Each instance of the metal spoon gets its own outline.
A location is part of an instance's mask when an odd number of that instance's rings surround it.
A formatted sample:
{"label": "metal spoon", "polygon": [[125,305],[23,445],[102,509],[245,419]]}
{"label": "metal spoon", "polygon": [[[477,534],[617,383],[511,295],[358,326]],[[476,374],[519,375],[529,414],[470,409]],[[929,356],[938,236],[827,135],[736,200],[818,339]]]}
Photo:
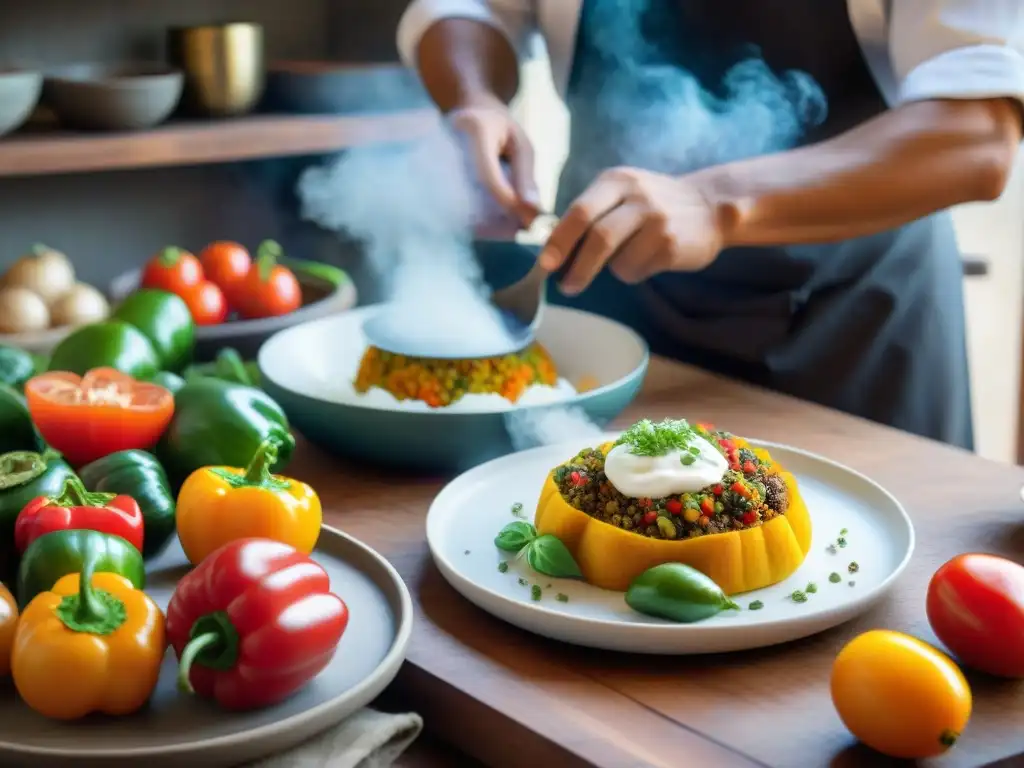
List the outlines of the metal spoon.
{"label": "metal spoon", "polygon": [[[495,340],[485,348],[480,348],[472,341],[461,344],[459,339],[446,339],[442,348],[434,341],[409,333],[385,307],[363,322],[363,332],[370,345],[394,354],[439,359],[471,359],[502,356],[520,351],[532,343],[540,324],[546,304],[546,284],[548,273],[535,263],[524,277],[515,283],[491,294],[490,302],[499,313],[505,327],[504,338]],[[536,248],[544,245],[558,220],[554,215],[543,215],[536,218],[529,230],[517,232],[514,243],[530,249],[531,256]]]}

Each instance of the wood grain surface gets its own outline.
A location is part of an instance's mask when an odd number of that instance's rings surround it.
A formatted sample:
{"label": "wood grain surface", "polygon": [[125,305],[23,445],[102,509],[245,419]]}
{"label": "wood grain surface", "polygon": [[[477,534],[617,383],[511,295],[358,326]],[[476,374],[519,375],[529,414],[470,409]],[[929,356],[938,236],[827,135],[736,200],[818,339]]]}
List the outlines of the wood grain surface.
{"label": "wood grain surface", "polygon": [[[639,417],[685,417],[707,421],[745,436],[785,443],[820,453],[863,472],[890,490],[906,505],[918,532],[915,556],[888,599],[856,621],[805,640],[756,651],[697,657],[641,657],[582,649],[536,637],[493,618],[458,596],[432,565],[424,539],[424,516],[445,479],[402,476],[344,464],[303,443],[290,472],[320,490],[328,522],[376,547],[396,565],[411,588],[418,615],[408,660],[389,695],[421,713],[434,737],[494,768],[598,766],[602,768],[755,765],[786,766],[886,766],[889,762],[854,743],[832,708],[827,685],[832,661],[842,645],[859,632],[878,627],[897,629],[936,643],[925,616],[924,593],[931,574],[943,561],[963,551],[986,551],[1024,560],[1024,505],[1019,497],[1024,471],[809,404],[719,378],[685,366],[654,359],[642,394],[618,425]],[[973,718],[958,746],[932,766],[976,766],[1002,760],[1024,765],[1024,686],[967,673],[975,694]],[[427,757],[423,765],[447,764]]]}

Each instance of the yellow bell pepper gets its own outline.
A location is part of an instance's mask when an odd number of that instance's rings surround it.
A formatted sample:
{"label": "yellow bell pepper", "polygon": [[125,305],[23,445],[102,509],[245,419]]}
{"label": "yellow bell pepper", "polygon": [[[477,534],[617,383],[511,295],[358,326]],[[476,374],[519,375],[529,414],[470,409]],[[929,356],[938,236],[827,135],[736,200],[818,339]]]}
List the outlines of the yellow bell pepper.
{"label": "yellow bell pepper", "polygon": [[10,592],[4,585],[0,583],[0,677],[5,677],[10,674],[10,665],[14,638],[19,616],[16,600]]}
{"label": "yellow bell pepper", "polygon": [[23,611],[16,629],[12,658],[12,678],[19,695],[30,708],[51,719],[76,720],[94,712],[117,716],[133,713],[145,704],[155,689],[166,648],[165,617],[155,602],[123,576],[111,573],[95,573],[93,564],[87,561],[81,574],[70,574],[58,580],[51,591],[38,594]]}
{"label": "yellow bell pepper", "polygon": [[[535,526],[539,534],[552,534],[561,540],[574,556],[587,582],[601,588],[625,592],[633,580],[649,568],[668,562],[682,563],[702,572],[718,584],[725,593],[730,595],[759,589],[782,581],[797,570],[810,550],[811,522],[794,477],[790,473],[780,472],[788,489],[789,505],[785,514],[773,518],[756,527],[680,540],[656,539],[616,527],[574,508],[563,499],[552,472],[543,486],[535,517]],[[601,447],[606,453],[610,445]]]}
{"label": "yellow bell pepper", "polygon": [[179,492],[176,513],[178,536],[188,560],[195,565],[223,545],[235,540],[254,537],[270,539],[288,544],[306,555],[311,553],[318,539],[322,520],[321,502],[313,489],[305,483],[279,475],[272,475],[269,470],[277,458],[274,442],[264,441],[246,469],[220,466],[203,467],[195,471],[186,479]]}

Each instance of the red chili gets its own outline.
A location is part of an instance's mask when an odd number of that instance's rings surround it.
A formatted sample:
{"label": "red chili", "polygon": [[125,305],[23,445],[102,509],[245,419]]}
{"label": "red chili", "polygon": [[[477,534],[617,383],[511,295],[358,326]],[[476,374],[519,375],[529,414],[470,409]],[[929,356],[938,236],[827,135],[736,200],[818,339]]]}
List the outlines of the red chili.
{"label": "red chili", "polygon": [[719,439],[719,444],[727,451],[732,452],[736,447],[734,441],[730,439],[726,438]]}
{"label": "red chili", "polygon": [[737,481],[730,486],[731,490],[745,498],[750,498],[751,492],[746,486],[741,483]]}
{"label": "red chili", "polygon": [[144,525],[143,517],[138,503],[131,496],[88,492],[77,476],[66,480],[62,493],[58,496],[41,496],[30,501],[17,516],[14,529],[15,547],[22,554],[35,539],[52,532],[76,529],[90,530],[116,535],[126,540],[141,552],[143,547]]}
{"label": "red chili", "polygon": [[587,480],[586,475],[577,471],[573,471],[570,476],[570,479],[573,485],[577,486],[581,486],[585,484]]}
{"label": "red chili", "polygon": [[743,463],[742,467],[745,474],[754,474],[757,469],[756,465],[752,461],[748,460]]}
{"label": "red chili", "polygon": [[347,626],[350,614],[342,599],[330,592],[330,579],[323,567],[291,546],[267,539],[251,538],[232,541],[207,556],[195,569],[181,578],[168,606],[166,627],[168,640],[179,659],[179,688],[214,700],[228,710],[248,710],[274,705],[295,693],[327,667]]}
{"label": "red chili", "polygon": [[649,508],[652,504],[652,500],[649,498],[640,498],[638,501],[638,505],[642,508]]}
{"label": "red chili", "polygon": [[645,513],[643,517],[643,522],[647,525],[654,524],[658,516],[655,510],[650,510]]}
{"label": "red chili", "polygon": [[712,491],[715,496],[721,496],[724,491],[722,484],[718,484],[713,487]]}
{"label": "red chili", "polygon": [[751,511],[742,515],[741,520],[745,525],[753,525],[757,520],[757,512]]}
{"label": "red chili", "polygon": [[675,515],[681,514],[682,510],[682,503],[678,499],[669,499],[666,503],[666,508],[669,513]]}
{"label": "red chili", "polygon": [[700,507],[703,512],[710,517],[713,516],[715,509],[713,500],[708,497],[704,497],[700,503]]}

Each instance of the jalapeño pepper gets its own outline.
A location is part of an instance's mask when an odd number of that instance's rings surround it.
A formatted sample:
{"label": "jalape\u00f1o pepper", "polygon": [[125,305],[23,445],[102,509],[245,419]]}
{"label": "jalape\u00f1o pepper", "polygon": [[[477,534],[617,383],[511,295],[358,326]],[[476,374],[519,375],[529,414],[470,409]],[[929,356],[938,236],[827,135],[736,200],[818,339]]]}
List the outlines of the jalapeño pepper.
{"label": "jalape\u00f1o pepper", "polygon": [[666,563],[651,568],[644,572],[633,581],[625,595],[625,602],[637,612],[682,623],[690,623],[706,619],[726,609],[739,609],[738,605],[724,594],[720,587],[703,573],[689,566],[678,563]]}
{"label": "jalape\u00f1o pepper", "polygon": [[174,535],[176,522],[175,501],[164,469],[153,455],[141,450],[126,450],[113,453],[90,463],[80,469],[78,474],[86,488],[91,492],[122,494],[132,497],[141,509],[144,523],[143,556],[148,559],[162,552]]}

